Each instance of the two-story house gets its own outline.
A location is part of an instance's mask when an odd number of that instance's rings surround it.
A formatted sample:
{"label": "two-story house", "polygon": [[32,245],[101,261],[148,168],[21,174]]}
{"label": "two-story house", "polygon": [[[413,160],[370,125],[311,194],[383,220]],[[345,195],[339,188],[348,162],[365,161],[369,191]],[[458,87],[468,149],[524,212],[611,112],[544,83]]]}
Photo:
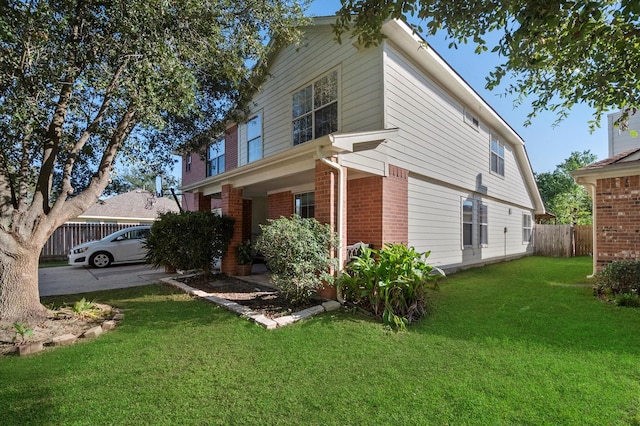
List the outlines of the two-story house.
{"label": "two-story house", "polygon": [[[230,249],[259,232],[259,225],[271,218],[296,214],[333,225],[343,246],[339,253],[344,260],[344,246],[362,241],[378,248],[389,242],[407,243],[420,251],[432,251],[429,261],[445,270],[532,254],[533,215],[544,213],[544,209],[521,137],[433,50],[400,21],[389,21],[382,27],[386,38],[380,45],[366,48],[348,40],[336,44],[331,27],[335,17],[325,17],[304,28],[304,40],[300,45],[281,48],[270,61],[269,76],[252,100],[246,121],[232,125],[209,148],[205,163],[196,154],[183,156],[183,191],[194,194],[185,203],[192,209],[220,208],[221,212],[236,218],[236,231]],[[235,274],[235,256],[225,256],[222,271]]]}

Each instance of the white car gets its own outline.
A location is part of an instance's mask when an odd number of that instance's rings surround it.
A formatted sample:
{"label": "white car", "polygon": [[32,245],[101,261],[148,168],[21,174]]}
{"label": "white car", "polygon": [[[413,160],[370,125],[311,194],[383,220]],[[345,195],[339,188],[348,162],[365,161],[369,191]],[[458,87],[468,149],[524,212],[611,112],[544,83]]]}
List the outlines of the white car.
{"label": "white car", "polygon": [[150,231],[151,226],[147,225],[130,227],[113,233],[100,240],[87,242],[76,246],[71,249],[68,255],[68,264],[74,266],[84,266],[89,265],[99,268],[103,268],[113,264],[137,262],[144,261],[147,251],[144,247],[145,240]]}

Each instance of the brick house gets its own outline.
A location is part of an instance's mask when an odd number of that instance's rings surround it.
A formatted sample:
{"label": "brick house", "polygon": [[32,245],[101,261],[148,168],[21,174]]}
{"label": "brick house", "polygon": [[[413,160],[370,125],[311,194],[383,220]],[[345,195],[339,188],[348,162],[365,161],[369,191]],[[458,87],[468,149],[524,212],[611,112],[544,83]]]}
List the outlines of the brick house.
{"label": "brick house", "polygon": [[577,170],[572,173],[574,180],[588,191],[593,200],[593,273],[599,272],[605,264],[618,260],[640,260],[640,148],[634,148]]}
{"label": "brick house", "polygon": [[[230,248],[231,253],[242,240],[256,237],[268,219],[297,214],[331,224],[342,242],[338,257],[343,260],[346,246],[361,241],[380,247],[387,242],[406,243],[421,251],[431,251],[430,262],[446,270],[532,254],[532,217],[545,212],[522,139],[441,57],[403,23],[392,19],[381,28],[386,37],[380,45],[366,48],[351,40],[335,43],[331,27],[336,17],[314,18],[314,24],[304,28],[304,40],[300,45],[284,47],[272,55],[268,78],[252,99],[246,121],[228,124],[227,132],[208,146],[205,161],[197,154],[185,154],[182,163],[184,205],[191,210],[215,209],[236,218],[236,230]],[[222,272],[236,273],[235,256],[227,256],[222,263]]]}

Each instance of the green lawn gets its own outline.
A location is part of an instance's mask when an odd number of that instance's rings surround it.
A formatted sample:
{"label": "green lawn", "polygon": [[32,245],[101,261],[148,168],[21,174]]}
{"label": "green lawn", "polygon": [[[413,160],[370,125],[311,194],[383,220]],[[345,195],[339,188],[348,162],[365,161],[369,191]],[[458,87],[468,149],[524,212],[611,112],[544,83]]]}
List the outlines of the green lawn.
{"label": "green lawn", "polygon": [[88,297],[121,307],[126,316],[121,327],[97,339],[26,358],[11,357],[0,360],[0,404],[2,424],[118,424],[228,424],[247,425],[300,424],[308,425],[519,424],[594,424],[640,424],[640,310],[610,306],[592,297],[592,290],[583,284],[591,268],[591,258],[557,259],[534,257],[457,273],[444,281],[435,297],[435,313],[402,333],[386,331],[380,324],[349,313],[329,313],[274,331],[268,331],[218,308],[159,285],[99,293]]}

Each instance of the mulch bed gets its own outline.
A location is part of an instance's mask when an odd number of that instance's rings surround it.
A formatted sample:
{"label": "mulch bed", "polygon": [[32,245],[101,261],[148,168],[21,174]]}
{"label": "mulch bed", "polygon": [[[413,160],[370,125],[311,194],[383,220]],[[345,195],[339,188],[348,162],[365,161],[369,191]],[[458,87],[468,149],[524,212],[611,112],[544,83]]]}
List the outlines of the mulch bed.
{"label": "mulch bed", "polygon": [[235,302],[241,305],[248,307],[254,311],[262,314],[271,319],[280,317],[312,307],[323,302],[319,299],[312,299],[309,303],[300,305],[294,305],[288,302],[279,290],[258,284],[246,282],[223,274],[219,274],[211,277],[204,277],[200,275],[174,279],[194,288],[207,292],[214,296]]}

